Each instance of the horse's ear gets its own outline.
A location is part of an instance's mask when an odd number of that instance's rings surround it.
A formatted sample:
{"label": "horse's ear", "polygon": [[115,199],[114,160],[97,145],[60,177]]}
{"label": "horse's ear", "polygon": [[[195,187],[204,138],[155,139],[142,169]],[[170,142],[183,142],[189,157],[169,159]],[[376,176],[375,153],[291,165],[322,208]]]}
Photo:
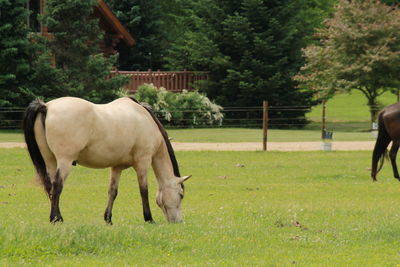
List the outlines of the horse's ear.
{"label": "horse's ear", "polygon": [[191,175],[187,176],[184,176],[177,179],[179,179],[178,183],[182,183],[189,179],[189,178],[193,176]]}

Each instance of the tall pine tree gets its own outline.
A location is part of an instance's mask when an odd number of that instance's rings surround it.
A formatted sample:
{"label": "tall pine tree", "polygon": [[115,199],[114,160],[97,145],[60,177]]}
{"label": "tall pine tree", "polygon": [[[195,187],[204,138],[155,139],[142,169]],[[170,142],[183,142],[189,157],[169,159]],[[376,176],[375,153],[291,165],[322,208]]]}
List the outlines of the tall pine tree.
{"label": "tall pine tree", "polygon": [[93,12],[94,8],[97,4],[97,0],[79,1],[81,0],[48,0],[46,3],[46,12],[42,19],[43,23],[49,28],[52,36],[47,42],[47,47],[55,59],[55,64],[52,70],[58,75],[59,87],[52,92],[51,97],[67,96],[65,95],[81,97],[96,102],[106,102],[115,98],[116,92],[126,81],[126,77],[120,76],[110,78],[110,72],[116,62],[117,55],[105,57],[101,51],[99,44],[103,37],[103,34],[100,29],[98,20],[90,17]]}
{"label": "tall pine tree", "polygon": [[[272,106],[308,106],[312,104],[312,93],[298,89],[291,78],[298,70],[302,64],[301,48],[306,46],[315,26],[319,26],[325,16],[329,13],[334,0],[295,1],[291,0],[237,0],[233,1],[223,0],[187,1],[179,23],[183,24],[182,29],[186,29],[172,46],[167,57],[170,68],[181,69],[202,70],[210,72],[210,82],[207,92],[208,96],[214,99],[223,106],[260,106],[263,100],[268,100]],[[296,112],[284,112],[271,114],[276,117],[297,117],[296,121],[303,120],[305,112],[303,109]]]}
{"label": "tall pine tree", "polygon": [[166,12],[162,8],[162,4],[163,0],[106,0],[107,3],[121,22],[122,22],[129,32],[133,34],[137,42],[134,47],[127,47],[122,43],[116,48],[120,54],[119,61],[119,66],[121,70],[135,70],[162,69],[164,62],[164,58],[167,42],[167,32],[164,27],[166,18]]}
{"label": "tall pine tree", "polygon": [[12,1],[6,0],[0,0],[0,107],[15,106],[19,106],[24,105],[26,101],[23,100],[23,90],[26,85],[30,71],[29,57],[31,45],[27,37],[28,31],[26,23],[28,15],[28,12],[26,8],[26,0],[16,0]]}

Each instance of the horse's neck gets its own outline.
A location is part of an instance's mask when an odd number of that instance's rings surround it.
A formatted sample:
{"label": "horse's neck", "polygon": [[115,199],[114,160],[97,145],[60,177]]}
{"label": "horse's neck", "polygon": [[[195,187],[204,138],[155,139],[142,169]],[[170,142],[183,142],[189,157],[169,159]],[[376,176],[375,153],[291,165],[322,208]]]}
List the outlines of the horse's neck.
{"label": "horse's neck", "polygon": [[163,143],[160,149],[156,155],[154,155],[152,164],[159,186],[164,186],[162,185],[166,184],[171,181],[170,179],[174,177],[174,173],[172,163],[167,149],[165,143]]}

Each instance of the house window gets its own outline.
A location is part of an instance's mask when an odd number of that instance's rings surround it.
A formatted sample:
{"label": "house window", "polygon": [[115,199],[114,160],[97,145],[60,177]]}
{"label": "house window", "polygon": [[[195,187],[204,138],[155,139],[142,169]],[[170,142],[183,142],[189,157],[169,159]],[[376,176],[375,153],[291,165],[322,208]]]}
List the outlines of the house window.
{"label": "house window", "polygon": [[38,19],[38,16],[41,12],[41,1],[39,0],[30,0],[27,2],[28,8],[30,12],[28,20],[28,25],[31,31],[36,32],[41,32],[41,25]]}

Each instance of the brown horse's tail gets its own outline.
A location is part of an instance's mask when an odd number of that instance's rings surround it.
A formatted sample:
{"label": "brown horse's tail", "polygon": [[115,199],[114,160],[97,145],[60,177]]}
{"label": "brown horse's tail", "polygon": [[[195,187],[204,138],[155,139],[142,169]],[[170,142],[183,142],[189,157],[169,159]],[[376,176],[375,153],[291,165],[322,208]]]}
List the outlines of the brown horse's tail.
{"label": "brown horse's tail", "polygon": [[[373,180],[374,181],[378,180],[376,178],[377,173],[381,170],[382,167],[384,162],[384,158],[387,157],[388,151],[387,153],[387,148],[388,146],[391,141],[391,139],[385,127],[383,120],[383,113],[382,111],[379,115],[378,120],[378,134],[374,149],[373,151],[372,162],[371,176]],[[380,161],[379,168],[378,165],[378,161]]]}
{"label": "brown horse's tail", "polygon": [[50,179],[47,172],[46,165],[37,143],[35,136],[34,127],[36,119],[39,113],[41,113],[42,123],[43,129],[45,126],[45,119],[47,111],[46,105],[42,100],[36,99],[30,103],[25,112],[23,118],[23,129],[25,140],[31,159],[36,170],[40,180],[48,194],[51,188],[51,184]]}

